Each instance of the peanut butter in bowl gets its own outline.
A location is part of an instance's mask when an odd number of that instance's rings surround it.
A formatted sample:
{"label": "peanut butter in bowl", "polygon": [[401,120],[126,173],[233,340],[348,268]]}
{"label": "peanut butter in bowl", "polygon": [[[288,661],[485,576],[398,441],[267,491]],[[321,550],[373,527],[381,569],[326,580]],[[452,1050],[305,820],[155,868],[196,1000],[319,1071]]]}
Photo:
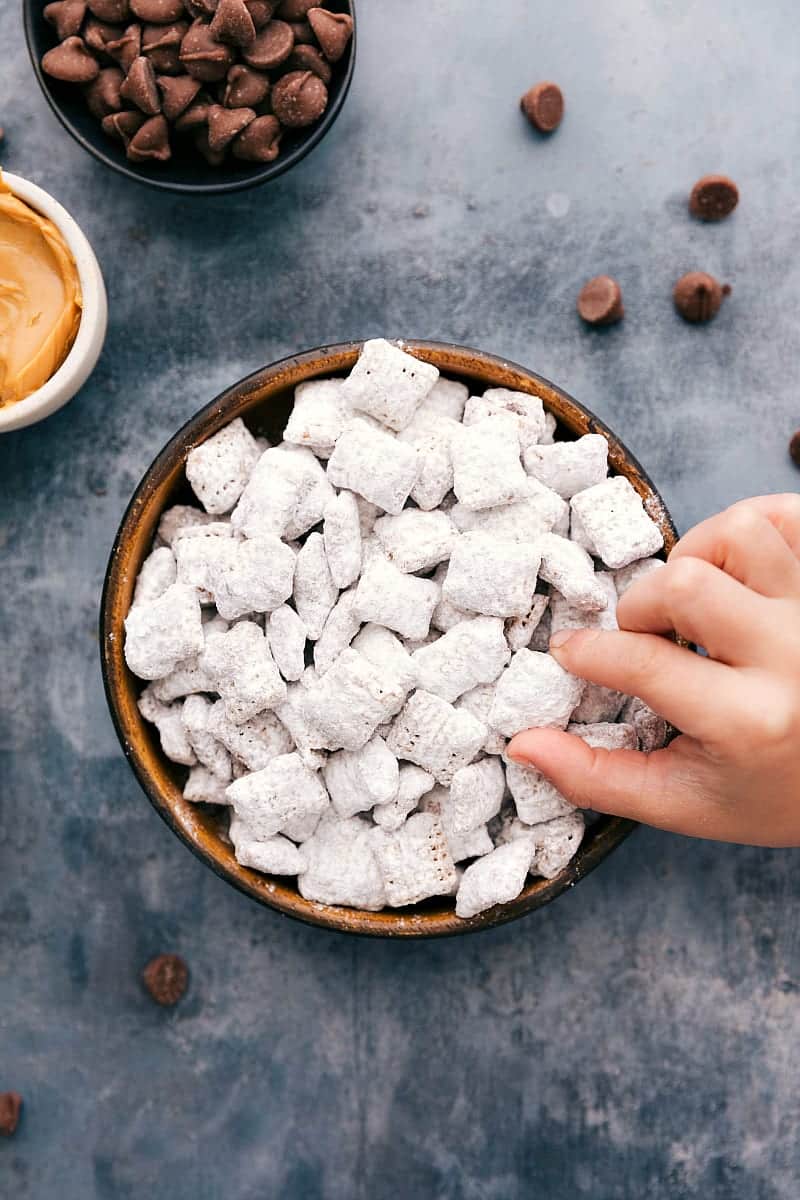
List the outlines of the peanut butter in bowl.
{"label": "peanut butter in bowl", "polygon": [[65,360],[77,335],[82,313],[82,292],[76,263],[63,235],[54,223],[36,211],[12,192],[0,174],[0,408],[12,405],[29,396],[45,384]]}

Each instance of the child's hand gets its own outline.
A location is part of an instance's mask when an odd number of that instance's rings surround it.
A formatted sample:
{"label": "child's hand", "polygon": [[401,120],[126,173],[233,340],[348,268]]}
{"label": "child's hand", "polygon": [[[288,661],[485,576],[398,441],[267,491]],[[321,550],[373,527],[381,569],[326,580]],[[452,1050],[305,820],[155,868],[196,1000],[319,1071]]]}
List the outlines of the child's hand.
{"label": "child's hand", "polygon": [[[786,494],[743,501],[692,529],[675,547],[666,567],[643,577],[627,590],[618,607],[619,632],[563,631],[551,640],[551,652],[567,671],[639,697],[683,732],[665,749],[649,754],[591,749],[582,740],[557,730],[539,729],[518,733],[509,746],[509,754],[520,764],[536,766],[573,804],[623,816],[684,834],[736,842],[777,846],[800,845],[800,495]],[[674,632],[706,649],[709,658],[699,656],[661,636]]]}

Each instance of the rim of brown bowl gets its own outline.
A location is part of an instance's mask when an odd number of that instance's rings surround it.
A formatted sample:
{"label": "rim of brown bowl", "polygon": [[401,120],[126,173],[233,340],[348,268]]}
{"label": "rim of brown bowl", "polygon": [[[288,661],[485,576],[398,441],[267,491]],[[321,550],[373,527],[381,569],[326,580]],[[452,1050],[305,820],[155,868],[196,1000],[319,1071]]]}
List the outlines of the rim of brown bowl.
{"label": "rim of brown bowl", "polygon": [[[266,876],[236,863],[231,846],[222,839],[220,811],[186,802],[180,792],[186,771],[165,759],[153,730],[140,715],[135,701],[143,685],[129,671],[123,658],[123,626],[138,571],[149,548],[161,513],[168,505],[190,497],[183,470],[188,451],[240,415],[254,432],[279,435],[291,406],[291,390],[305,379],[342,373],[353,365],[364,342],[356,341],[314,348],[263,367],[222,392],[188,421],[161,450],[139,483],[125,512],[110,554],[101,603],[100,640],[103,679],[112,719],[124,753],[152,805],[176,835],[221,878],[260,903],[306,923],[352,934],[392,937],[433,937],[470,933],[512,921],[548,903],[580,881],[629,835],[637,823],[603,815],[590,827],[574,860],[552,880],[531,880],[516,899],[466,920],[456,917],[452,898],[435,899],[409,909],[372,912],[320,904],[303,898],[287,879]],[[611,470],[628,478],[663,531],[667,552],[678,538],[676,528],[656,488],[634,456],[600,419],[560,388],[525,367],[477,350],[448,343],[403,339],[404,348],[448,374],[488,386],[503,386],[537,395],[558,420],[561,433],[572,437],[601,432],[608,441]]]}

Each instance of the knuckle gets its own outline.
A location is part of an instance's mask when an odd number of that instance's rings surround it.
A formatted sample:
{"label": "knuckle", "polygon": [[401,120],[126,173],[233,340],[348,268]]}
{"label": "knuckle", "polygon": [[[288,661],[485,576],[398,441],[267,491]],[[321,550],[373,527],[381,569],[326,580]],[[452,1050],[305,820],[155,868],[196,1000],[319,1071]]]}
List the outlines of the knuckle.
{"label": "knuckle", "polygon": [[703,586],[706,576],[706,569],[700,560],[690,557],[681,557],[669,563],[667,569],[664,573],[664,584],[669,602],[675,607],[684,608],[686,603],[694,600]]}

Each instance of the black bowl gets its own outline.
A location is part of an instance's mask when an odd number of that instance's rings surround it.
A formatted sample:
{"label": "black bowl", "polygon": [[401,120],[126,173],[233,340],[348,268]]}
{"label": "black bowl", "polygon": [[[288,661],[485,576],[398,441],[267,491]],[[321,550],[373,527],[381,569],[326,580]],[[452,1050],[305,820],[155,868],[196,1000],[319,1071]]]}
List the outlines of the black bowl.
{"label": "black bowl", "polygon": [[344,103],[351,81],[355,65],[356,19],[354,0],[324,0],[326,9],[351,14],[354,24],[353,35],[341,60],[334,65],[327,109],[318,123],[308,129],[284,131],[279,158],[268,164],[250,164],[232,159],[219,167],[210,166],[190,143],[173,145],[173,157],[166,163],[134,163],[127,159],[123,146],[103,133],[99,122],[87,109],[79,86],[58,81],[46,75],[41,68],[41,57],[58,43],[54,29],[44,18],[43,11],[47,0],[23,0],[23,15],[26,40],[34,71],[46,99],[60,122],[79,144],[101,162],[129,178],[159,189],[187,194],[211,194],[236,191],[273,180],[296,164],[319,143],[334,123]]}

